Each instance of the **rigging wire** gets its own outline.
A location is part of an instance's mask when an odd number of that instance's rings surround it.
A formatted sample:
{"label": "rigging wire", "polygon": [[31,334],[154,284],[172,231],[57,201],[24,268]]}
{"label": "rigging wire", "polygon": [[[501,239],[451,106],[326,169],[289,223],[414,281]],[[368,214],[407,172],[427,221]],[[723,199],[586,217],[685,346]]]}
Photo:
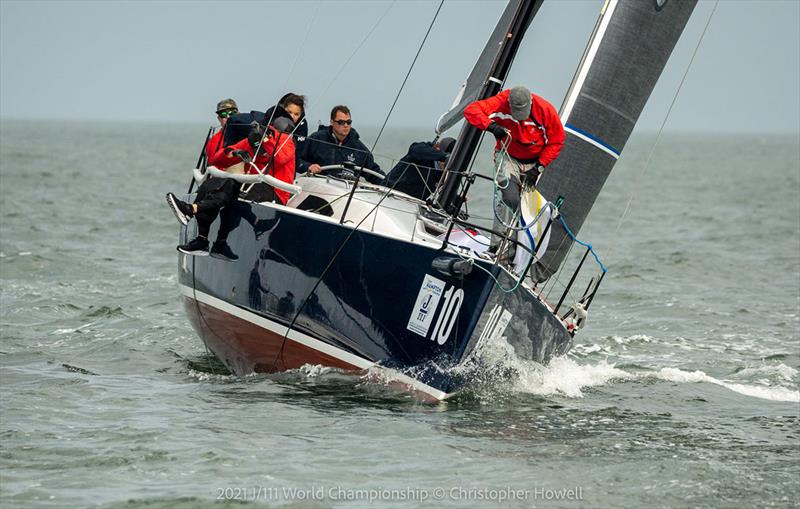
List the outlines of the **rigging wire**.
{"label": "rigging wire", "polygon": [[[659,143],[665,126],[676,102],[679,94],[691,68],[719,3],[719,0],[716,0],[699,39],[695,47],[690,60],[686,68],[657,134],[656,139],[650,151],[642,169],[636,178],[631,194],[624,210],[621,215],[613,235],[617,236],[630,211],[633,200],[635,196],[641,180],[649,168],[655,151]],[[612,244],[612,248],[606,256],[606,259],[610,259],[610,254],[615,244]]]}
{"label": "rigging wire", "polygon": [[413,60],[399,89],[381,128],[376,138],[372,148],[374,150],[384,130],[397,103],[418,58],[424,46],[445,1],[441,0],[437,9]]}
{"label": "rigging wire", "polygon": [[[297,62],[299,61],[308,40],[308,35],[310,34],[319,12],[320,2],[317,3],[314,13],[306,28],[305,35],[301,43],[298,47],[290,68],[286,75],[286,79],[282,88],[285,91],[288,87],[289,83]],[[266,171],[277,153],[282,149],[286,142],[285,140],[281,147],[276,147],[271,156],[270,160],[259,173]],[[303,115],[297,123],[291,133],[293,135],[303,122],[307,122],[305,114],[305,108],[303,108]],[[265,128],[269,126],[274,118],[277,108],[273,106],[271,116],[266,123]],[[254,152],[253,160],[255,161],[261,149],[261,143]],[[254,184],[252,184],[243,190],[245,193],[250,191]],[[276,102],[275,106],[279,106]],[[291,138],[291,135],[287,140]]]}
{"label": "rigging wire", "polygon": [[308,25],[303,39],[295,55],[288,73],[287,73],[283,88],[285,90],[288,88],[289,82],[295,68],[297,62],[299,61],[308,39],[308,37],[311,32],[317,18],[320,9],[321,1],[318,1],[313,15]]}
{"label": "rigging wire", "polygon": [[[278,360],[282,358],[283,352],[289,333],[305,307],[310,297],[314,293],[349,241],[359,228],[372,214],[391,193],[392,188],[386,191],[383,195],[376,203],[373,207],[358,223],[354,225],[352,231],[346,236],[317,279],[314,285],[302,302],[295,314],[285,333],[281,347],[273,363],[273,368],[277,365]],[[433,18],[414,59],[392,107],[393,109],[417,59],[425,43],[433,25],[445,0],[442,0]],[[391,109],[384,123],[384,127],[391,113]],[[375,144],[380,136],[379,134]]]}
{"label": "rigging wire", "polygon": [[395,4],[396,0],[393,0],[370,30],[361,41],[344,63],[339,69],[323,91],[319,96],[320,100],[325,97],[326,94],[347,66],[352,59],[366,42],[377,28]]}

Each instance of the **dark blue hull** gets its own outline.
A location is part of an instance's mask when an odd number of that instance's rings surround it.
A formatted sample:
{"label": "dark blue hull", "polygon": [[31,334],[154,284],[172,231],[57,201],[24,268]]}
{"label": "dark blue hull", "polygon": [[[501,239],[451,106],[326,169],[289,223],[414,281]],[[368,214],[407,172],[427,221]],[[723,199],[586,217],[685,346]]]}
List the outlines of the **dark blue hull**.
{"label": "dark blue hull", "polygon": [[[227,243],[239,259],[231,261],[210,257],[180,256],[179,279],[191,321],[209,348],[233,371],[240,374],[291,369],[306,364],[320,364],[349,369],[387,368],[398,377],[395,381],[436,400],[445,398],[465,384],[448,369],[464,361],[481,341],[507,340],[519,357],[542,362],[569,349],[572,337],[560,321],[528,289],[520,288],[508,294],[500,290],[490,273],[505,287],[513,286],[508,273],[484,260],[476,260],[472,272],[462,277],[447,276],[432,267],[434,259],[456,257],[455,253],[344,226],[329,218],[284,207],[237,202],[223,211],[222,222],[231,230]],[[181,239],[194,234],[194,222],[182,230]],[[219,219],[212,229],[211,240],[217,236]]]}

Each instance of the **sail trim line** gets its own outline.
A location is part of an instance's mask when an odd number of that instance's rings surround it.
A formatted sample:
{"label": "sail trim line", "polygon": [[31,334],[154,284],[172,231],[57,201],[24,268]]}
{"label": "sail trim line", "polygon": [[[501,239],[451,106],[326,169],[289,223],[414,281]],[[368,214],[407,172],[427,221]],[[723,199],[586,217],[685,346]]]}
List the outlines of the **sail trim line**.
{"label": "sail trim line", "polygon": [[564,125],[564,130],[585,141],[607,153],[616,159],[620,157],[621,152],[605,142],[601,139],[596,137],[569,124]]}

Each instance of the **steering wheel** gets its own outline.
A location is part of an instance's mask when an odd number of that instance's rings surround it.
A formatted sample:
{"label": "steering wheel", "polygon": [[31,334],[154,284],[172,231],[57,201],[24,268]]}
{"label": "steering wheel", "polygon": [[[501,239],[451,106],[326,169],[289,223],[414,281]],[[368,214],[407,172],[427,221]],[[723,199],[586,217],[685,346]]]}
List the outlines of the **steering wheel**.
{"label": "steering wheel", "polygon": [[[336,165],[328,165],[320,167],[320,173],[325,173],[329,172],[333,170],[349,170],[355,172],[357,172],[359,168],[352,165],[334,164]],[[381,180],[385,179],[385,175],[382,174],[365,167],[360,167],[361,171],[365,174],[370,175]]]}

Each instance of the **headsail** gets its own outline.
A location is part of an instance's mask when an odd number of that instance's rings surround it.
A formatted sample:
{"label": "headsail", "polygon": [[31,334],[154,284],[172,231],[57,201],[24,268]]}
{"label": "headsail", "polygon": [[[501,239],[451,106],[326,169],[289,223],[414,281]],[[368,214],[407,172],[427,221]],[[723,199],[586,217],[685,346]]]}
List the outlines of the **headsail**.
{"label": "headsail", "polygon": [[[625,145],[661,73],[696,4],[696,0],[607,0],[598,21],[560,112],[567,136],[562,152],[541,177],[538,188],[541,193],[553,200],[560,196],[565,198],[560,210],[571,231],[577,234]],[[543,280],[555,273],[569,250],[571,240],[562,225],[556,222],[552,228],[549,250],[536,265],[534,277]]]}
{"label": "headsail", "polygon": [[503,43],[507,38],[512,21],[522,0],[517,0],[509,2],[492,33],[484,49],[471,72],[460,89],[451,108],[438,119],[436,127],[436,134],[442,133],[463,119],[463,111],[466,106],[478,99],[484,84],[489,80],[498,79],[490,73],[500,55],[503,47]]}

